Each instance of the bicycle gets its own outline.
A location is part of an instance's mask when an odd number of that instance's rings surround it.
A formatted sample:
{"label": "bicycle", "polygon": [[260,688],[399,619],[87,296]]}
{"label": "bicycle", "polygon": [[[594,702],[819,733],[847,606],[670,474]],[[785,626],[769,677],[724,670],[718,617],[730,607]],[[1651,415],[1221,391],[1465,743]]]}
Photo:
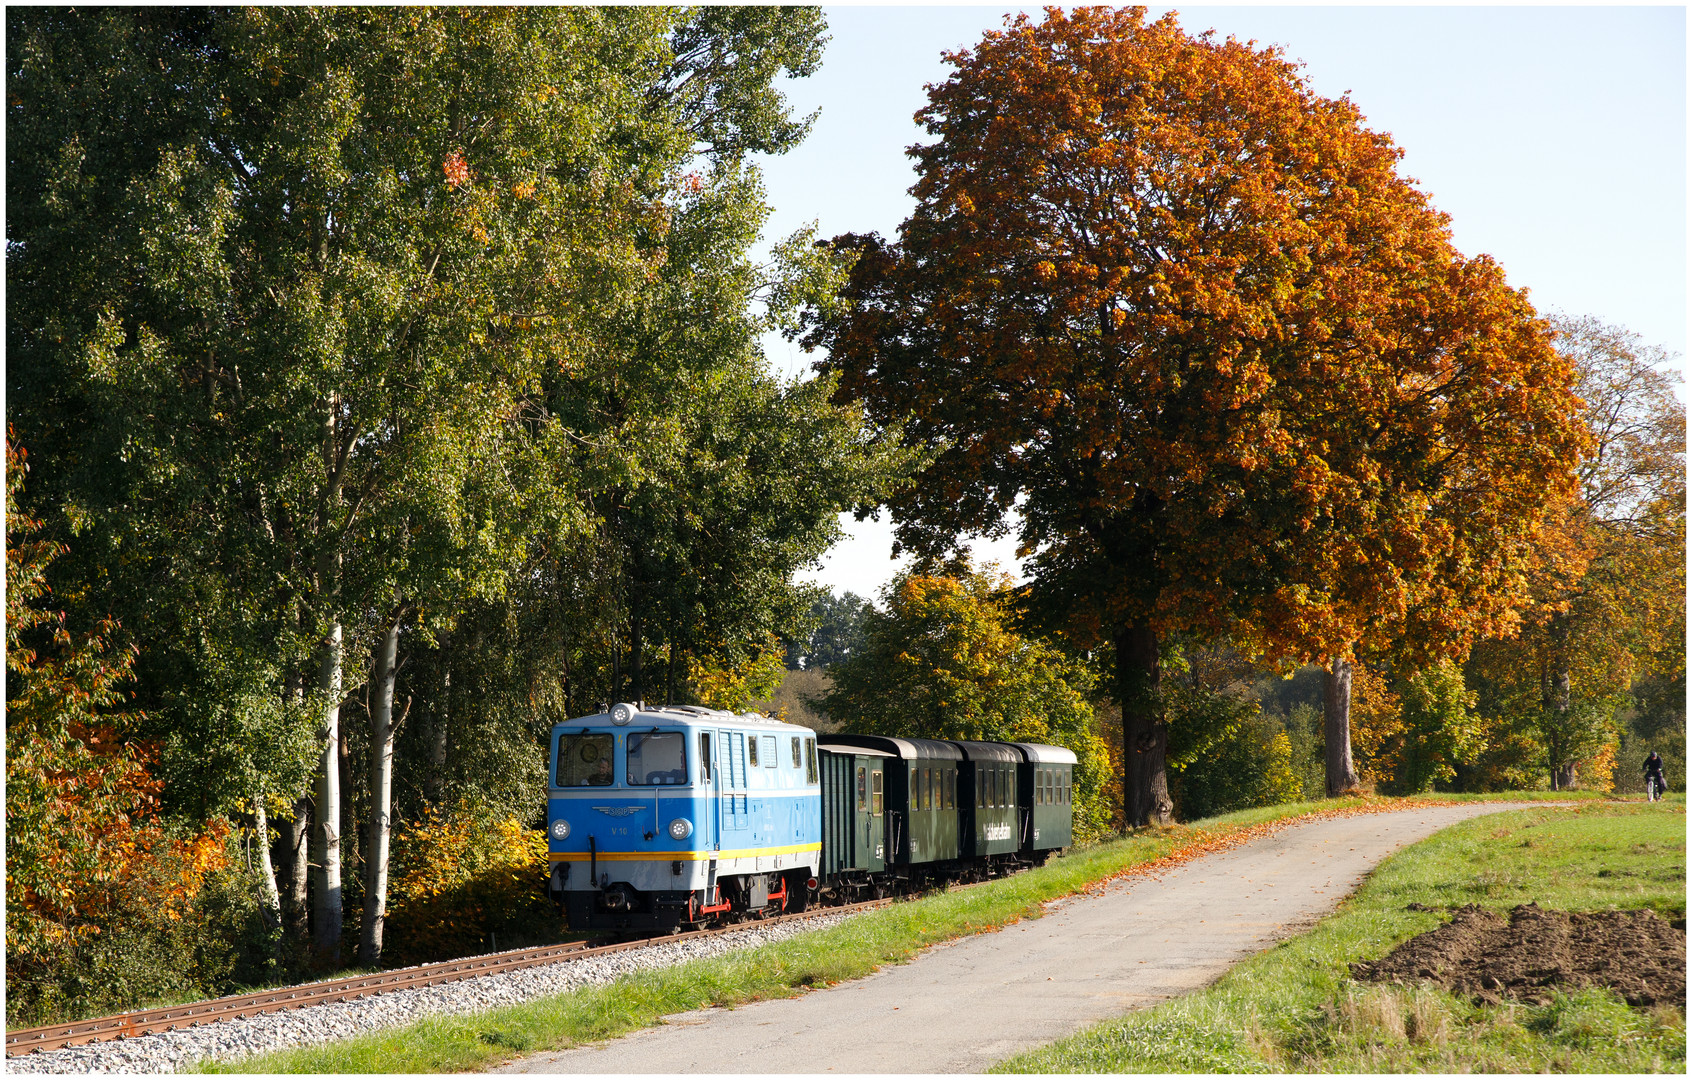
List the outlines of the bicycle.
{"label": "bicycle", "polygon": [[1657,774],[1647,775],[1646,780],[1648,801],[1658,801],[1666,792],[1666,785],[1662,777]]}

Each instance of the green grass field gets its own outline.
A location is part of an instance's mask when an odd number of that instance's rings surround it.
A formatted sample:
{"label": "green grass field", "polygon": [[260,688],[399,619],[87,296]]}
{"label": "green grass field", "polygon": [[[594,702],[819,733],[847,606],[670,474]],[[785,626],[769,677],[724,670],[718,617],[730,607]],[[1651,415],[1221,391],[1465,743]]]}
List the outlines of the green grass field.
{"label": "green grass field", "polygon": [[1440,923],[1439,914],[1405,910],[1412,901],[1436,908],[1473,902],[1503,912],[1522,902],[1577,912],[1650,907],[1668,917],[1685,917],[1685,803],[1678,798],[1660,804],[1592,802],[1570,809],[1509,812],[1455,825],[1383,863],[1360,892],[1310,932],[1241,963],[1209,989],[1108,1023],[1000,1064],[995,1072],[1061,1073],[1271,1072],[1684,1072],[1685,1016],[1680,1008],[1633,1009],[1609,991],[1591,990],[1555,998],[1550,1005],[1477,1006],[1434,988],[1362,984],[1349,979],[1348,963],[1382,957],[1401,942]]}
{"label": "green grass field", "polygon": [[[657,1023],[665,1014],[802,994],[840,981],[861,977],[886,964],[904,962],[930,945],[1040,914],[1040,905],[1174,852],[1315,811],[1361,806],[1365,800],[1334,800],[1245,811],[1184,826],[1152,830],[1081,849],[1036,870],[974,888],[939,894],[850,920],[839,927],[732,955],[629,976],[607,986],[464,1017],[444,1017],[335,1043],[261,1055],[238,1062],[204,1064],[201,1071],[280,1073],[321,1072],[372,1073],[461,1071],[483,1068],[519,1053],[563,1048],[616,1036]],[[1438,797],[1442,801],[1471,801],[1474,797]]]}

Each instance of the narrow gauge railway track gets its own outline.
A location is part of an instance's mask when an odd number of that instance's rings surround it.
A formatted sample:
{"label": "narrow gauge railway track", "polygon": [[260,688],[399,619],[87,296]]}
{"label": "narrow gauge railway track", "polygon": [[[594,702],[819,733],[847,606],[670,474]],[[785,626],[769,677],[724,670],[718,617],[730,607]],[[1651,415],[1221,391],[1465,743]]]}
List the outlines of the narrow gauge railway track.
{"label": "narrow gauge railway track", "polygon": [[9,1031],[6,1036],[6,1056],[10,1058],[31,1053],[162,1032],[294,1008],[352,1000],[379,993],[425,987],[521,969],[727,933],[753,925],[763,926],[873,909],[896,902],[890,898],[770,917],[709,929],[656,936],[599,945],[578,942],[537,947],[233,996],[172,1007],[129,1012],[102,1018]]}

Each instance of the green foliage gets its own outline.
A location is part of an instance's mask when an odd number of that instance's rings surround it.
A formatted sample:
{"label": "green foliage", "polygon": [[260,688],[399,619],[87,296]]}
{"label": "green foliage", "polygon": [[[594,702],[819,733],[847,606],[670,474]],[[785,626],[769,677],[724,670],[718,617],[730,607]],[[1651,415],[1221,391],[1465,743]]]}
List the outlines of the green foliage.
{"label": "green foliage", "polygon": [[1171,771],[1170,787],[1180,818],[1190,821],[1244,809],[1298,801],[1306,796],[1287,731],[1278,716],[1262,712],[1255,701],[1176,684],[1164,690],[1171,728],[1169,759]]}
{"label": "green foliage", "polygon": [[947,739],[1021,741],[1063,746],[1077,753],[1075,828],[1078,839],[1101,835],[1110,818],[1103,792],[1110,768],[1105,747],[1093,729],[1093,710],[1086,697],[1093,683],[1086,669],[1044,642],[1015,633],[1006,597],[1010,579],[992,569],[975,572],[966,567],[959,577],[932,576],[913,571],[890,582],[884,594],[885,613],[872,608],[863,614],[863,648],[830,669],[833,686],[819,707],[846,731]]}
{"label": "green foliage", "polygon": [[787,661],[789,668],[818,669],[843,662],[863,648],[865,619],[872,608],[868,601],[849,591],[839,596],[824,592],[812,602],[807,621],[812,628],[803,641],[795,641],[789,647]]}
{"label": "green foliage", "polygon": [[1452,662],[1444,661],[1407,677],[1399,694],[1403,728],[1397,749],[1394,786],[1401,793],[1412,794],[1432,790],[1434,783],[1455,779],[1455,764],[1472,762],[1485,748],[1484,732],[1479,718],[1473,711],[1478,697],[1466,688],[1461,667]]}

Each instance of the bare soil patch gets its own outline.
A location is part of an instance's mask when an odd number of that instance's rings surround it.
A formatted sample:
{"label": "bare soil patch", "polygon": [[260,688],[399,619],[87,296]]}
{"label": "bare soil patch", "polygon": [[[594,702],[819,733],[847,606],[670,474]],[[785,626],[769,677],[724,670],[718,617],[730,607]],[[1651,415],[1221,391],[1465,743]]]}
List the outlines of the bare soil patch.
{"label": "bare soil patch", "polygon": [[1514,907],[1508,919],[1472,903],[1454,910],[1450,922],[1405,942],[1380,961],[1351,964],[1352,976],[1364,981],[1402,983],[1430,980],[1454,993],[1495,1005],[1505,997],[1546,1005],[1553,987],[1566,993],[1590,986],[1612,987],[1632,1006],[1666,1004],[1686,1008],[1686,940],[1684,919],[1667,921],[1651,910],[1575,913],[1542,909],[1533,904]]}

